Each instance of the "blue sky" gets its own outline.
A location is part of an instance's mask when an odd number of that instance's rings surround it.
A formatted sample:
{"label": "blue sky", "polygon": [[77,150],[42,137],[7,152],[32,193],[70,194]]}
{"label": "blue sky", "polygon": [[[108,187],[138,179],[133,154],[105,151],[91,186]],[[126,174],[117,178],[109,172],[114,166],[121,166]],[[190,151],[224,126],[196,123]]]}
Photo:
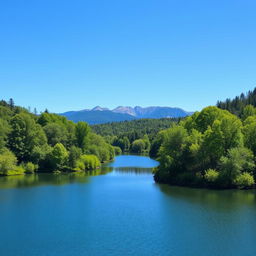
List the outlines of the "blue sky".
{"label": "blue sky", "polygon": [[26,0],[0,1],[0,98],[6,99],[14,98],[16,104],[41,110],[47,108],[53,112],[60,112],[90,108],[97,105],[113,108],[119,105],[144,106],[154,105],[180,107],[190,111],[199,110],[205,106],[215,104],[217,100],[235,96],[256,87],[256,1],[240,0],[186,0],[101,0],[82,1],[48,0]]}

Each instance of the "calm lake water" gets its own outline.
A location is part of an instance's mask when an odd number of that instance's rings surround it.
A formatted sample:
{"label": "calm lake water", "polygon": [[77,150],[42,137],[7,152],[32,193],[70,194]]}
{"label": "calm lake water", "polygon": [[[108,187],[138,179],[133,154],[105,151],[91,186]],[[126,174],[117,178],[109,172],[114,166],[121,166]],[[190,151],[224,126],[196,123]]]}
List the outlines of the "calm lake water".
{"label": "calm lake water", "polygon": [[51,174],[41,174],[0,178],[0,255],[7,256],[29,256],[80,255],[105,256],[140,255],[207,256],[256,256],[256,191],[219,191],[173,187],[155,184],[151,172],[151,168],[156,166],[157,162],[147,157],[137,156],[118,156],[116,160],[90,175],[73,173],[57,175]]}

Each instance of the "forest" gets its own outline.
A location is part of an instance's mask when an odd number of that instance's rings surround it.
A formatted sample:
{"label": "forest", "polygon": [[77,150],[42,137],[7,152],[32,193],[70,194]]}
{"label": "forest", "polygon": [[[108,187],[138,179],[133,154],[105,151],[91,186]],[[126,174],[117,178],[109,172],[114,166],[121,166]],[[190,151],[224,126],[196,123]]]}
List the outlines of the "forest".
{"label": "forest", "polygon": [[212,106],[204,108],[201,112],[197,112],[170,128],[159,132],[152,145],[154,151],[151,150],[151,157],[157,158],[160,163],[159,167],[155,171],[154,177],[157,182],[178,185],[201,187],[226,188],[249,188],[255,185],[256,170],[255,166],[256,144],[256,109],[251,105],[246,105],[241,112],[241,118],[225,110]]}
{"label": "forest", "polygon": [[95,125],[92,126],[92,130],[96,133],[104,137],[107,142],[116,147],[121,149],[120,154],[121,152],[140,153],[144,153],[148,154],[150,150],[151,145],[157,134],[161,130],[169,128],[173,123],[177,123],[180,119],[176,118],[163,118],[159,119],[142,119],[129,121],[117,122]]}
{"label": "forest", "polygon": [[72,121],[68,121],[65,117],[50,113],[47,110],[39,115],[30,113],[27,109],[14,105],[14,102],[11,98],[9,102],[2,100],[0,103],[0,175],[14,175],[28,173],[32,173],[38,170],[55,172],[66,171],[84,171],[99,168],[102,162],[109,161],[113,159],[115,155],[115,148],[105,141],[103,137],[92,132],[88,124],[84,122],[73,123]]}

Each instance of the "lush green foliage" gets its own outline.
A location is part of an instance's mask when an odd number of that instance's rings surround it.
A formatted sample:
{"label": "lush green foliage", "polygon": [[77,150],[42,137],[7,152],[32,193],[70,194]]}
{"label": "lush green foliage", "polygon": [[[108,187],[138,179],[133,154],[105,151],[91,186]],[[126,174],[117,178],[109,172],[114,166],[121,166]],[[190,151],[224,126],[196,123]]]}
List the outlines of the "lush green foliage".
{"label": "lush green foliage", "polygon": [[212,183],[216,182],[219,177],[219,172],[213,169],[209,169],[205,171],[205,177],[206,181]]}
{"label": "lush green foliage", "polygon": [[37,170],[38,166],[39,165],[34,164],[31,162],[26,162],[28,163],[24,163],[22,166],[25,171],[25,173],[33,173]]}
{"label": "lush green foliage", "polygon": [[255,182],[254,178],[250,173],[246,172],[243,173],[238,175],[235,181],[236,185],[240,186],[240,187],[244,188],[252,186]]}
{"label": "lush green foliage", "polygon": [[243,186],[245,187],[253,185],[253,174],[255,177],[256,123],[256,118],[254,115],[255,111],[250,111],[251,116],[247,116],[245,120],[241,120],[236,116],[225,110],[222,110],[216,107],[208,107],[199,112],[195,113],[191,116],[181,121],[179,124],[172,127],[159,133],[153,143],[151,150],[152,154],[158,157],[160,165],[155,174],[156,181],[182,185],[204,186],[227,187]]}
{"label": "lush green foliage", "polygon": [[100,167],[100,162],[97,156],[93,155],[82,155],[77,161],[76,166],[76,170],[92,170]]}
{"label": "lush green foliage", "polygon": [[155,138],[158,132],[163,129],[169,128],[172,124],[177,122],[179,119],[172,119],[166,118],[164,119],[144,119],[129,121],[120,122],[103,124],[97,125],[92,126],[92,130],[101,135],[105,137],[106,141],[107,141],[114,146],[118,147],[124,152],[132,152],[136,153],[149,152],[152,142]]}
{"label": "lush green foliage", "polygon": [[[27,173],[32,173],[37,170],[58,171],[76,170],[79,161],[84,164],[83,170],[97,168],[101,162],[108,161],[114,158],[115,153],[115,149],[100,136],[91,132],[87,123],[79,122],[76,124],[62,116],[52,114],[47,111],[38,116],[23,108],[15,106],[12,99],[9,103],[2,101],[0,103],[0,175],[13,175]],[[90,155],[87,158],[83,155]]]}

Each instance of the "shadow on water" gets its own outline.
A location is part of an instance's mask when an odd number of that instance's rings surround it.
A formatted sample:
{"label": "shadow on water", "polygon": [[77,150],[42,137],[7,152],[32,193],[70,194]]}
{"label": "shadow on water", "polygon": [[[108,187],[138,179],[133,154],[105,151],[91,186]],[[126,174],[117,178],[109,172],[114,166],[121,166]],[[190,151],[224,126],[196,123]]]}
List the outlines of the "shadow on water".
{"label": "shadow on water", "polygon": [[166,185],[156,185],[161,189],[159,190],[167,196],[174,199],[185,201],[188,203],[201,205],[207,207],[214,208],[219,210],[228,211],[244,205],[251,206],[256,208],[256,190],[217,190],[201,189],[182,187],[178,187]]}
{"label": "shadow on water", "polygon": [[81,172],[63,173],[59,174],[47,173],[39,173],[26,175],[12,176],[0,177],[0,189],[13,188],[20,188],[40,186],[47,185],[62,185],[76,183],[88,183],[90,179],[90,176],[104,175],[105,174],[110,170],[105,170],[97,169],[99,170],[95,170],[88,172]]}

